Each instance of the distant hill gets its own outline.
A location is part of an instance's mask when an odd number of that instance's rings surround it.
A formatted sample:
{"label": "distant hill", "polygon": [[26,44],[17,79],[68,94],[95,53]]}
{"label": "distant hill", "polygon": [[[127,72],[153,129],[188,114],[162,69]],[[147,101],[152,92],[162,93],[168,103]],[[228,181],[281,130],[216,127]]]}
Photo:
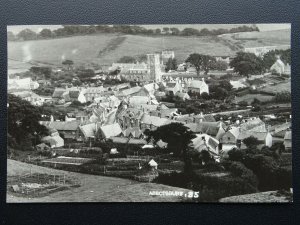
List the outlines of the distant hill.
{"label": "distant hill", "polygon": [[191,36],[187,37],[175,36],[153,36],[110,34],[102,34],[86,36],[79,36],[56,39],[15,42],[8,42],[8,50],[9,68],[17,69],[18,65],[17,61],[28,61],[46,63],[57,65],[61,65],[61,62],[65,59],[72,59],[76,64],[89,63],[93,62],[102,65],[109,65],[124,56],[137,56],[149,53],[160,52],[167,49],[175,51],[175,55],[179,62],[184,61],[188,55],[195,52],[205,54],[222,56],[227,55],[233,56],[236,52],[243,49],[243,47],[252,47],[268,45],[290,44],[290,30],[276,30],[278,31],[255,32],[232,34],[210,37],[195,37]]}

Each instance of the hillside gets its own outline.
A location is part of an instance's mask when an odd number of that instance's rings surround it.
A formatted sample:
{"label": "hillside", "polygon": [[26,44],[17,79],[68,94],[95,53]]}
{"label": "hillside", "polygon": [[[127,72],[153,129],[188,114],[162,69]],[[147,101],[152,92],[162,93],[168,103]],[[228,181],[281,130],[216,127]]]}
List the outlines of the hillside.
{"label": "hillside", "polygon": [[236,46],[251,47],[269,46],[280,45],[290,45],[291,34],[291,30],[289,29],[284,29],[282,30],[278,30],[259,32],[246,32],[234,34],[228,34],[220,35],[221,38],[226,40],[233,44],[238,45]]}
{"label": "hillside", "polygon": [[8,192],[7,195],[7,202],[178,202],[183,201],[183,197],[169,196],[150,196],[148,192],[157,190],[162,191],[181,191],[185,193],[190,190],[152,183],[142,183],[130,180],[118,178],[90,175],[70,172],[37,166],[13,160],[7,160],[7,175],[10,177],[32,173],[42,173],[60,175],[64,174],[68,177],[80,180],[81,186],[77,188],[53,193],[47,196],[34,198],[17,197]]}
{"label": "hillside", "polygon": [[194,52],[213,55],[233,55],[244,47],[269,45],[290,44],[290,31],[286,30],[280,30],[276,31],[269,31],[222,35],[218,37],[196,37],[166,36],[149,36],[133,35],[107,34],[103,34],[87,36],[80,36],[56,39],[18,42],[8,42],[8,57],[9,61],[8,65],[9,69],[27,68],[31,65],[12,60],[41,62],[58,65],[65,59],[71,59],[77,64],[94,62],[100,65],[109,65],[125,55],[136,56],[149,53],[160,52],[165,49],[170,49],[175,51],[175,55],[179,62],[184,61],[188,55]]}

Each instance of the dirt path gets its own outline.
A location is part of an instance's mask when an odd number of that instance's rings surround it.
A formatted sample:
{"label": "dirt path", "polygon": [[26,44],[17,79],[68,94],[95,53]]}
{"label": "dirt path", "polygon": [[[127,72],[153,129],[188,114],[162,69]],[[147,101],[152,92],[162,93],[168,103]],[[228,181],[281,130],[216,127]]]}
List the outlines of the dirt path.
{"label": "dirt path", "polygon": [[8,176],[20,175],[32,172],[33,173],[65,174],[66,176],[80,180],[82,184],[80,187],[54,193],[44,197],[36,198],[29,198],[17,197],[7,194],[7,203],[20,202],[175,202],[182,201],[182,197],[172,196],[150,196],[149,191],[181,191],[185,193],[189,190],[164,185],[151,183],[142,183],[130,180],[118,178],[83,174],[64,171],[47,168],[11,160],[8,160]]}

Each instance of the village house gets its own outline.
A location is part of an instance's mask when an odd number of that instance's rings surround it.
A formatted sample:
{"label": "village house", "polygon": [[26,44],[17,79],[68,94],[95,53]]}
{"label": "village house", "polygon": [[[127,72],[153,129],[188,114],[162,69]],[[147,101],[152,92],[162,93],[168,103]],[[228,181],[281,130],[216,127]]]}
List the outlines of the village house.
{"label": "village house", "polygon": [[140,121],[140,126],[143,131],[147,129],[154,130],[161,126],[171,123],[171,121],[169,119],[157,117],[155,116],[151,116],[148,114],[144,113]]}
{"label": "village house", "polygon": [[239,127],[232,127],[227,131],[226,131],[220,140],[220,146],[219,146],[221,151],[223,155],[223,156],[229,152],[227,151],[233,150],[231,149],[237,148],[238,137],[240,133],[240,131]]}
{"label": "village house", "polygon": [[149,115],[158,117],[163,118],[173,119],[174,117],[174,116],[178,115],[177,111],[179,110],[176,108],[170,108],[170,109],[163,104],[161,104],[157,106],[157,108],[151,111],[149,111]]}
{"label": "village house", "polygon": [[39,86],[39,85],[36,81],[32,81],[32,79],[30,78],[21,78],[18,76],[14,79],[12,79],[8,78],[7,82],[7,86],[8,92],[11,92],[17,90],[34,90],[38,88]]}
{"label": "village house", "polygon": [[95,100],[93,99],[103,96],[103,94],[106,90],[107,92],[107,88],[105,88],[101,86],[99,87],[90,87],[85,90],[84,94],[86,102],[91,102]]}
{"label": "village house", "polygon": [[103,126],[100,127],[99,133],[100,139],[110,139],[108,138],[119,136],[122,132],[122,130],[119,124],[117,123],[112,124]]}
{"label": "village house", "polygon": [[37,83],[40,85],[38,86],[45,87],[51,86],[51,81],[49,80],[43,79],[39,79],[41,80],[37,80]]}
{"label": "village house", "polygon": [[181,100],[185,101],[186,100],[190,100],[190,95],[189,97],[188,93],[180,92],[178,92],[174,95],[180,98]]}
{"label": "village house", "polygon": [[147,96],[149,95],[148,91],[145,88],[138,86],[134,87],[131,87],[133,88],[123,90],[118,92],[116,95],[118,97],[122,97],[139,96]]}
{"label": "village house", "polygon": [[64,141],[68,143],[76,141],[80,141],[80,132],[79,128],[80,122],[76,120],[75,121],[71,121],[67,122],[63,121],[40,121],[40,125],[41,124],[49,128],[51,128],[57,130],[59,134],[64,140]]}
{"label": "village house", "polygon": [[178,81],[176,82],[170,82],[166,83],[166,87],[165,89],[166,95],[174,95],[178,92],[181,92],[182,91],[182,87],[180,83]]}
{"label": "village house", "polygon": [[202,94],[203,93],[208,93],[209,95],[209,88],[207,84],[205,82],[203,77],[202,80],[203,81],[195,80],[191,80],[191,81],[187,83],[187,87],[188,91],[190,91],[196,93]]}
{"label": "village house", "polygon": [[44,143],[43,143],[36,145],[36,150],[39,151],[48,151],[52,148],[50,146]]}
{"label": "village house", "polygon": [[91,123],[80,126],[79,128],[82,135],[80,136],[82,136],[82,140],[86,142],[87,141],[92,140],[90,139],[94,140],[96,139],[96,135],[100,127],[100,123],[96,123],[98,122],[94,123]]}
{"label": "village house", "polygon": [[58,101],[63,98],[63,95],[66,91],[66,89],[62,88],[55,88],[55,89],[52,95],[52,99],[57,102]]}
{"label": "village house", "polygon": [[218,158],[219,156],[219,141],[209,135],[205,134],[198,134],[196,135],[197,137],[193,139],[192,140],[191,147],[198,152],[200,152],[204,150],[208,151],[213,157]]}
{"label": "village house", "polygon": [[292,149],[292,132],[293,131],[290,130],[286,131],[284,138],[284,143],[283,143],[285,147],[286,152],[287,151],[291,151]]}
{"label": "village house", "polygon": [[142,130],[138,127],[129,127],[123,131],[121,135],[122,137],[133,138],[139,139],[144,137]]}
{"label": "village house", "polygon": [[267,132],[266,126],[264,122],[259,118],[249,118],[244,120],[246,121],[240,124],[241,132],[243,131],[256,132]]}
{"label": "village house", "polygon": [[29,102],[33,105],[39,106],[43,105],[44,101],[44,100],[45,99],[31,91],[20,91],[18,92],[13,92],[12,94],[21,98],[24,100],[25,100]]}
{"label": "village house", "polygon": [[154,95],[155,91],[157,91],[159,89],[159,85],[157,83],[153,82],[154,83],[145,84],[143,87],[147,90],[150,95]]}
{"label": "village house", "polygon": [[141,123],[141,119],[143,115],[144,114],[142,110],[135,108],[127,108],[126,104],[125,106],[126,107],[117,112],[116,116],[116,120],[124,130],[128,128],[129,127],[140,127]]}
{"label": "village house", "polygon": [[258,149],[260,149],[264,146],[266,146],[271,147],[273,143],[272,136],[269,132],[265,132],[249,131],[240,131],[237,141],[237,146],[241,149],[245,149],[247,148],[245,144],[244,145],[243,140],[252,136],[252,137],[256,138],[259,142]]}
{"label": "village house", "polygon": [[287,130],[289,130],[291,127],[291,122],[287,122],[282,124],[276,125],[275,125],[269,128],[269,132],[271,133],[273,137],[284,138],[285,135]]}
{"label": "village house", "polygon": [[211,136],[217,140],[220,140],[225,133],[225,131],[226,127],[224,123],[219,121],[220,122],[207,122],[191,123],[184,125],[187,127],[194,133],[207,134]]}
{"label": "village house", "polygon": [[48,136],[46,136],[41,139],[42,143],[44,143],[49,144],[51,148],[63,147],[64,145],[64,139],[60,137],[61,136],[57,133],[54,133]]}

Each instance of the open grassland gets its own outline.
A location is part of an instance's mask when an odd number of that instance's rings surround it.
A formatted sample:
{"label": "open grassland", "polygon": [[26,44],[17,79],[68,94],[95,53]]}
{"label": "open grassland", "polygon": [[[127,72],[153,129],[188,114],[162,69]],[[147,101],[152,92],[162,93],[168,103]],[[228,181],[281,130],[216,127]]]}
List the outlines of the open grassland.
{"label": "open grassland", "polygon": [[277,92],[287,91],[291,92],[291,82],[289,79],[288,81],[276,84],[277,85],[268,85],[262,89],[263,91],[276,93]]}
{"label": "open grassland", "polygon": [[[110,65],[115,62],[123,56],[138,56],[150,53],[160,52],[163,50],[174,50],[179,63],[184,61],[188,55],[195,52],[199,53],[219,56],[228,55],[234,55],[236,51],[242,50],[245,47],[269,45],[290,44],[290,32],[285,30],[281,31],[253,32],[248,33],[232,34],[210,37],[202,37],[162,36],[125,35],[119,34],[104,34],[70,37],[55,39],[18,42],[8,42],[8,48],[9,68],[17,69],[18,65],[17,61],[14,62],[11,60],[28,61],[35,63],[47,63],[56,65],[60,65],[64,59],[72,59],[76,64],[93,62],[101,65]],[[242,39],[245,35],[253,37],[253,39]]]}
{"label": "open grassland", "polygon": [[16,176],[30,173],[42,173],[56,175],[65,175],[70,178],[74,178],[80,181],[80,187],[75,188],[49,194],[48,196],[33,198],[18,197],[7,194],[7,202],[11,203],[14,202],[172,202],[183,201],[182,197],[168,196],[149,196],[149,191],[182,191],[185,193],[189,190],[159,184],[149,183],[142,183],[130,180],[118,178],[98,176],[62,171],[24,163],[12,160],[8,160],[7,176]]}
{"label": "open grassland", "polygon": [[266,31],[260,32],[247,32],[232,34],[227,34],[221,35],[221,39],[222,38],[237,46],[246,47],[246,48],[251,47],[273,46],[282,45],[290,45],[291,34],[291,30],[289,29],[285,29],[283,30]]}

